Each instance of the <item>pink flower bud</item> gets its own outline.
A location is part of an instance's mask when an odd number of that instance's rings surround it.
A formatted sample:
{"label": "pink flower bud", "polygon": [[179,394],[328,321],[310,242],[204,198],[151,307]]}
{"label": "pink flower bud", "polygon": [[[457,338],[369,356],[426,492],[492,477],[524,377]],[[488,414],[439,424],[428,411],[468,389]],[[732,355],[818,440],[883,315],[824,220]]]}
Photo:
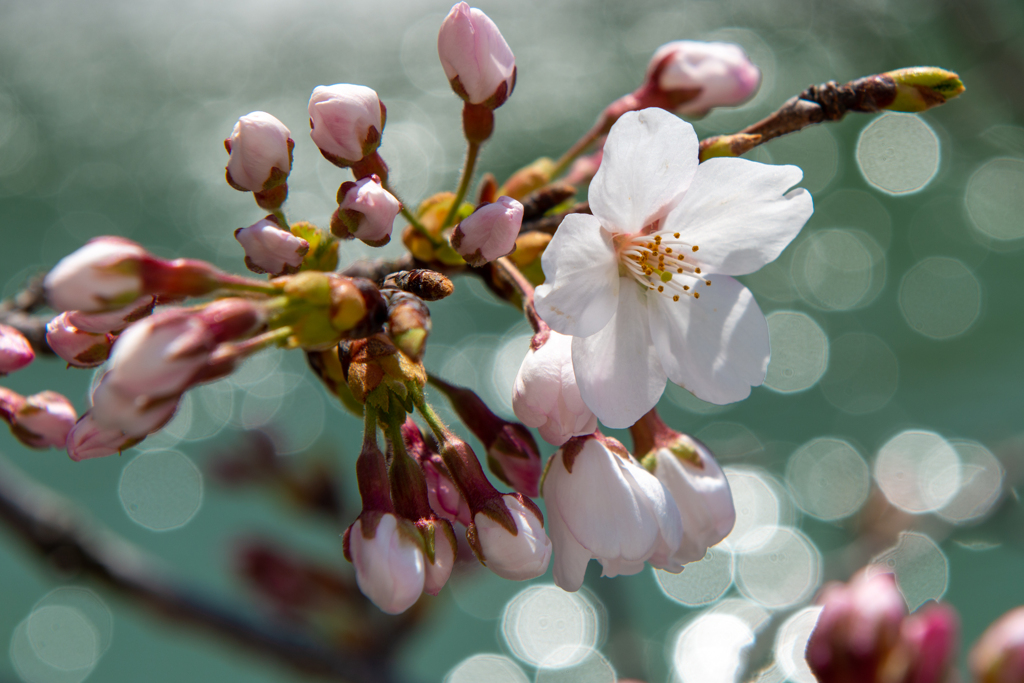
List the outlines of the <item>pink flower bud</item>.
{"label": "pink flower bud", "polygon": [[394,514],[384,512],[373,529],[364,528],[364,517],[360,517],[349,529],[346,534],[348,550],[356,572],[356,580],[361,591],[383,611],[390,614],[401,614],[416,602],[424,589],[425,577],[424,557],[416,537],[417,533],[410,523],[404,520],[400,522]]}
{"label": "pink flower bud", "polygon": [[69,432],[78,418],[75,409],[65,397],[53,391],[45,391],[24,399],[9,418],[12,432],[17,438],[30,447],[36,448],[63,447]]}
{"label": "pink flower bud", "polygon": [[761,74],[740,46],[731,43],[688,41],[669,42],[657,50],[648,66],[646,86],[668,100],[669,108],[680,114],[691,115],[704,115],[712,108],[722,106],[738,106],[755,93],[760,83]]}
{"label": "pink flower bud", "polygon": [[35,359],[35,354],[29,342],[19,331],[9,326],[0,324],[0,376],[16,371],[30,364]]}
{"label": "pink flower bud", "polygon": [[898,658],[906,662],[906,672],[902,680],[911,683],[946,683],[950,681],[950,677],[958,652],[958,618],[956,612],[946,604],[931,603],[925,606],[904,620],[901,629],[901,648],[906,656]]}
{"label": "pink flower bud", "polygon": [[124,391],[110,381],[109,371],[92,394],[92,408],[91,413],[96,424],[104,430],[119,431],[130,437],[141,438],[158,430],[171,420],[176,410],[180,399],[180,394],[154,398],[143,394],[133,394]]}
{"label": "pink flower bud", "polygon": [[235,125],[230,138],[224,141],[230,156],[226,171],[227,181],[233,187],[241,191],[259,192],[273,188],[285,181],[290,171],[294,142],[290,137],[290,132],[281,121],[266,112],[256,111],[241,117]]}
{"label": "pink flower bud", "polygon": [[531,504],[527,505],[520,494],[504,494],[501,498],[515,522],[517,533],[513,534],[504,526],[482,511],[475,514],[473,526],[481,555],[488,568],[500,577],[512,580],[526,580],[538,577],[546,571],[550,560],[552,548],[551,542],[544,530],[543,520],[535,506]]}
{"label": "pink flower bud", "polygon": [[[459,522],[466,526],[470,524],[472,517],[467,503],[452,481],[439,467],[433,460],[426,460],[421,462],[426,480],[430,507],[437,515],[453,523]],[[440,462],[440,456],[435,454],[435,458]]]}
{"label": "pink flower bud", "polygon": [[970,667],[975,679],[978,683],[1018,683],[1024,679],[1024,607],[1019,607],[1004,614],[985,631],[974,646],[970,654]]}
{"label": "pink flower bud", "polygon": [[148,256],[147,252],[136,243],[117,237],[104,236],[92,240],[76,251],[60,260],[46,276],[44,283],[48,303],[55,311],[76,310],[92,313],[125,306],[139,298],[143,294],[142,260]]}
{"label": "pink flower bud", "polygon": [[137,443],[138,439],[129,436],[120,430],[104,428],[97,424],[90,411],[81,417],[68,434],[65,444],[69,457],[76,462],[83,460],[108,456],[119,452]]}
{"label": "pink flower bud", "polygon": [[337,84],[329,86],[318,86],[314,89],[308,106],[311,128],[311,137],[325,158],[342,167],[349,167],[374,152],[379,146],[386,118],[386,111],[376,92],[365,86],[346,84]]}
{"label": "pink flower bud", "polygon": [[71,321],[75,311],[66,311],[47,323],[46,340],[51,349],[71,366],[86,368],[101,365],[108,357],[116,337],[108,333],[97,334],[83,331],[74,326]]}
{"label": "pink flower bud", "polygon": [[69,311],[68,322],[80,331],[96,334],[103,333],[118,333],[125,329],[128,325],[151,314],[155,304],[155,298],[148,294],[143,296],[125,307],[108,312],[93,314],[87,314],[80,311]]}
{"label": "pink flower bud", "polygon": [[370,175],[355,182],[349,181],[343,183],[339,189],[339,207],[332,218],[331,227],[332,233],[343,239],[354,237],[371,246],[382,246],[390,241],[394,221],[401,208],[401,203],[390,193],[382,187],[380,176]]}
{"label": "pink flower bud", "polygon": [[463,1],[453,6],[441,26],[438,37],[438,53],[445,73],[456,93],[470,104],[483,104],[493,109],[501,105],[511,94],[515,86],[516,72],[514,55],[494,22],[479,9],[471,8]]}
{"label": "pink flower bud", "polygon": [[582,400],[573,369],[571,351],[572,337],[551,331],[543,342],[536,336],[521,366],[513,387],[513,409],[517,417],[527,426],[537,428],[544,439],[554,445],[560,446],[574,436],[592,434],[597,428],[597,418]]}
{"label": "pink flower bud", "polygon": [[307,241],[285,230],[281,229],[273,217],[268,217],[248,227],[236,229],[234,235],[245,251],[245,264],[253,272],[275,275],[291,274],[297,271],[310,247]]}
{"label": "pink flower bud", "polygon": [[504,195],[493,203],[482,206],[460,222],[451,235],[451,245],[470,265],[478,267],[515,251],[515,242],[521,227],[524,210],[522,203]]}

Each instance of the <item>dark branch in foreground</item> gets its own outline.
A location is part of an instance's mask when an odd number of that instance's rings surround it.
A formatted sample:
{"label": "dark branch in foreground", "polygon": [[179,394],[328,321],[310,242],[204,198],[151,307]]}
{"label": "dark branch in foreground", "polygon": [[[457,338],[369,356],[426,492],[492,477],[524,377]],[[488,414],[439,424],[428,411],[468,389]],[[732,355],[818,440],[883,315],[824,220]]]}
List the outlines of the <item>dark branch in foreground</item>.
{"label": "dark branch in foreground", "polygon": [[4,324],[14,328],[23,334],[29,342],[36,353],[40,355],[55,355],[45,340],[46,328],[49,318],[33,315],[34,312],[45,305],[45,297],[43,289],[43,279],[45,274],[40,274],[27,282],[22,290],[10,298],[0,302],[0,324]]}
{"label": "dark branch in foreground", "polygon": [[258,623],[172,579],[164,568],[133,545],[92,521],[66,500],[31,480],[4,460],[0,458],[0,520],[61,572],[87,576],[136,603],[146,605],[163,617],[185,625],[199,627],[306,674],[355,683],[399,683],[386,661],[371,661],[344,651],[327,647],[301,632],[267,623]]}

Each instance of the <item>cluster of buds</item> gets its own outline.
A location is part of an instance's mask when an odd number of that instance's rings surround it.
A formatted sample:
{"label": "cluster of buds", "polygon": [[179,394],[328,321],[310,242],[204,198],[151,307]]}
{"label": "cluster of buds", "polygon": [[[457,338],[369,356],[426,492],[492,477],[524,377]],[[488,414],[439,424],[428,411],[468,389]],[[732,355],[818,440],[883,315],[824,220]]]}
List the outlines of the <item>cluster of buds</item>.
{"label": "cluster of buds", "polygon": [[944,604],[931,603],[909,616],[904,600],[897,587],[894,576],[869,567],[859,573],[847,584],[832,583],[824,588],[819,598],[823,608],[807,645],[806,658],[811,670],[821,683],[952,683],[955,679],[955,668],[958,624],[955,612]]}

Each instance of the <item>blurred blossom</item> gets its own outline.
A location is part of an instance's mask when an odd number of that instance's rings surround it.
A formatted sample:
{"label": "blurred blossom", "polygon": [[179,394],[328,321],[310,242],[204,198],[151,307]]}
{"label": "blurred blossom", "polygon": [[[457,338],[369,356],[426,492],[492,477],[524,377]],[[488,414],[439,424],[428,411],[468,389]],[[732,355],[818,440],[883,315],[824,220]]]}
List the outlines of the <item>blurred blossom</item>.
{"label": "blurred blossom", "polygon": [[19,331],[7,325],[0,324],[0,376],[16,371],[30,364],[35,359],[35,354],[29,343]]}
{"label": "blurred blossom", "polygon": [[648,83],[679,103],[673,109],[680,114],[702,116],[712,108],[722,106],[736,106],[746,101],[756,92],[761,80],[761,73],[740,46],[730,43],[680,40],[668,43],[657,49],[650,62],[647,73]]}
{"label": "blurred blossom", "polygon": [[72,366],[85,368],[101,365],[108,357],[112,346],[116,338],[108,333],[95,334],[78,329],[71,323],[73,311],[65,311],[51,320],[46,326],[46,342],[55,354]]}
{"label": "blurred blossom", "polygon": [[970,668],[976,683],[1018,683],[1024,679],[1024,607],[1017,607],[1002,616],[988,627],[971,650],[970,657]]}
{"label": "blurred blossom", "polygon": [[44,391],[26,398],[8,389],[0,387],[0,415],[10,426],[12,433],[25,444],[33,448],[63,447],[69,433],[77,419],[77,414],[71,403],[62,395],[52,391]]}
{"label": "blurred blossom", "polygon": [[55,311],[76,310],[87,312],[98,312],[119,305],[125,305],[139,298],[142,293],[143,281],[136,265],[148,254],[142,247],[130,241],[115,237],[102,237],[93,240],[58,262],[47,274],[44,283],[48,303]]}

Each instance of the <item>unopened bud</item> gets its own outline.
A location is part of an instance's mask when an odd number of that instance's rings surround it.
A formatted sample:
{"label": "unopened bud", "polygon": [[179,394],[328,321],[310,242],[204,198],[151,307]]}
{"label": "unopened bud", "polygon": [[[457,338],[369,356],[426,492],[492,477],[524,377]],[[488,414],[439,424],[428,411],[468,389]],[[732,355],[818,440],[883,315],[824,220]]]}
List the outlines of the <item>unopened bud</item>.
{"label": "unopened bud", "polygon": [[438,53],[445,73],[454,91],[467,102],[494,109],[503,104],[515,87],[516,71],[514,55],[494,22],[479,9],[471,8],[463,1],[453,6],[441,26],[438,37]]}
{"label": "unopened bud", "polygon": [[945,103],[964,92],[965,87],[957,74],[937,67],[912,67],[888,72],[884,75],[892,79],[896,86],[896,98],[885,109],[892,111],[917,113]]}
{"label": "unopened bud", "polygon": [[[379,334],[370,337],[339,345],[339,358],[347,376],[349,387],[357,401],[364,403],[373,395],[380,410],[387,413],[391,408],[387,394],[392,393],[404,400],[408,398],[410,384],[422,388],[426,382],[426,374],[422,364],[409,358],[385,335]],[[376,391],[383,386],[387,391]]]}
{"label": "unopened bud", "polygon": [[75,311],[67,311],[49,321],[46,328],[46,338],[48,346],[61,358],[71,366],[84,368],[98,366],[107,360],[116,337],[109,333],[91,333],[78,329],[71,321]]}
{"label": "unopened bud", "polygon": [[454,292],[454,284],[447,276],[429,269],[416,269],[405,271],[401,271],[388,275],[384,282],[384,287],[399,289],[415,295],[425,301],[435,301],[445,298]]}
{"label": "unopened bud", "polygon": [[1018,683],[1024,680],[1024,607],[1018,607],[1006,613],[987,628],[972,649],[969,659],[971,671],[977,683]]}
{"label": "unopened bud", "polygon": [[898,652],[886,665],[886,674],[894,668],[893,661],[903,664],[903,675],[899,680],[917,683],[948,683],[954,670],[958,652],[958,640],[959,622],[956,612],[946,604],[932,603],[925,606],[904,620],[900,634],[901,646]]}
{"label": "unopened bud", "polygon": [[426,341],[431,329],[431,320],[429,310],[424,302],[418,297],[407,292],[396,290],[385,290],[383,293],[387,302],[388,310],[388,334],[405,355],[415,360],[421,359],[426,347]]}
{"label": "unopened bud", "polygon": [[389,192],[382,187],[380,176],[371,175],[354,182],[344,182],[338,190],[339,207],[331,218],[331,230],[334,235],[343,239],[356,238],[371,246],[377,247],[387,244],[390,240],[394,221],[401,209],[401,203]]}
{"label": "unopened bud", "polygon": [[64,447],[67,436],[77,420],[77,413],[69,401],[62,395],[52,391],[45,391],[26,398],[4,388],[0,388],[0,415],[9,423],[12,434],[27,446],[39,449],[54,447]]}
{"label": "unopened bud", "polygon": [[85,413],[78,421],[68,434],[65,445],[69,456],[74,462],[113,455],[120,452],[138,443],[140,439],[129,436],[120,430],[105,428],[96,423],[90,411]]}
{"label": "unopened bud", "polygon": [[76,310],[87,312],[98,312],[125,306],[139,298],[143,294],[144,284],[141,270],[143,259],[149,255],[140,245],[125,239],[107,236],[94,239],[57,263],[43,281],[48,303],[55,311]]}
{"label": "unopened bud", "polygon": [[514,199],[521,200],[533,192],[548,184],[551,180],[556,165],[550,158],[542,157],[515,172],[498,191],[498,194],[508,196]]}
{"label": "unopened bud", "polygon": [[95,334],[110,332],[116,334],[124,330],[128,325],[152,314],[156,299],[148,293],[125,307],[104,313],[88,314],[81,311],[69,311],[68,321],[79,330]]}
{"label": "unopened bud", "polygon": [[257,111],[241,117],[235,125],[230,138],[225,141],[225,146],[230,156],[226,171],[227,181],[233,187],[241,191],[261,192],[275,187],[285,182],[290,171],[294,144],[289,131],[280,120],[265,112]]}
{"label": "unopened bud", "polygon": [[236,229],[234,235],[245,251],[245,263],[248,269],[257,273],[268,273],[272,275],[281,275],[297,272],[310,248],[309,242],[280,227],[276,218],[271,215],[248,227]]}
{"label": "unopened bud", "polygon": [[758,134],[746,134],[738,133],[736,134],[716,136],[708,139],[700,147],[699,160],[702,162],[713,157],[738,157],[756,147],[760,142],[763,136]]}
{"label": "unopened bud", "polygon": [[479,208],[457,225],[451,236],[451,245],[470,265],[478,267],[511,253],[515,248],[515,242],[522,224],[523,206],[519,201],[503,195],[494,203]]}
{"label": "unopened bud", "polygon": [[680,114],[702,116],[715,107],[740,105],[756,92],[762,75],[740,46],[731,43],[690,41],[683,40],[668,43],[657,50],[649,63],[645,84],[637,95],[641,107],[658,106]]}
{"label": "unopened bud", "polygon": [[515,528],[512,532],[487,509],[475,513],[473,525],[467,530],[467,535],[481,562],[500,577],[512,580],[528,580],[542,575],[547,569],[551,556],[552,544],[544,530],[542,513],[534,503],[520,494],[507,494],[501,497],[500,501],[514,522]]}
{"label": "unopened bud", "polygon": [[349,167],[376,151],[379,145],[386,119],[386,110],[375,91],[365,86],[349,84],[337,84],[329,86],[317,86],[313,91],[308,107],[311,129],[311,137],[325,158],[341,168]]}
{"label": "unopened bud", "polygon": [[9,326],[0,324],[0,376],[16,371],[30,364],[35,359],[35,354],[29,342],[19,331]]}

